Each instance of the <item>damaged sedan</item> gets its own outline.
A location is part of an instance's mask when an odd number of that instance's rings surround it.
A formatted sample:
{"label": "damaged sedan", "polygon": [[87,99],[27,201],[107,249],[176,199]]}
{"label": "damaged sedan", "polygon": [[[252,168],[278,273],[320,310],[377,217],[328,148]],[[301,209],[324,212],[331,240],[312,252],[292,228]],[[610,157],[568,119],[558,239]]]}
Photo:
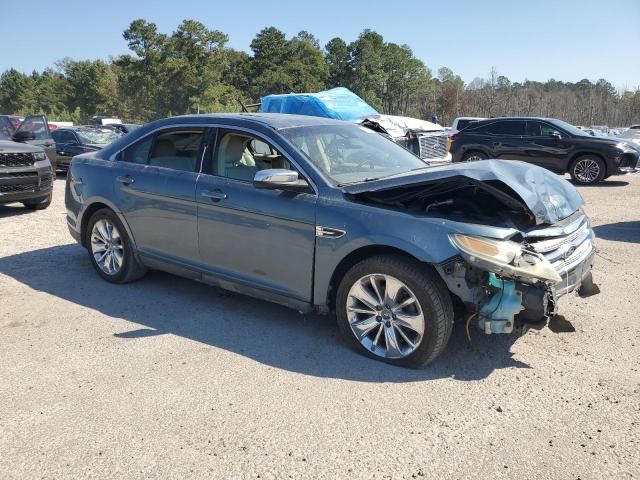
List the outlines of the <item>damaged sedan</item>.
{"label": "damaged sedan", "polygon": [[558,298],[573,291],[594,292],[591,274],[594,253],[593,232],[578,193],[569,183],[544,169],[522,163],[491,161],[430,167],[402,147],[361,125],[317,117],[275,114],[219,114],[168,118],[144,126],[99,151],[75,156],[66,181],[67,224],[72,235],[86,250],[96,272],[108,282],[125,283],[141,278],[148,269],[158,269],[307,312],[335,313],[341,333],[353,348],[375,359],[410,367],[427,365],[445,349],[452,330],[455,312],[461,312],[467,328],[472,324],[488,334],[511,334],[545,326],[556,313]]}

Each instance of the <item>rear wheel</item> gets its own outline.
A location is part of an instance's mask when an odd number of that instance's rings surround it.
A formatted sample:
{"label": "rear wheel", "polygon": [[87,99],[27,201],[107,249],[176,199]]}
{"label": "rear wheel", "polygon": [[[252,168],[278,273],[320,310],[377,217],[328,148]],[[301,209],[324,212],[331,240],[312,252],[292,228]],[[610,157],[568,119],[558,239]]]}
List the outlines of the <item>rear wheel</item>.
{"label": "rear wheel", "polygon": [[606,173],[606,168],[604,163],[600,158],[590,155],[586,155],[577,158],[571,165],[569,172],[574,182],[584,185],[594,184],[604,180]]}
{"label": "rear wheel", "polygon": [[133,281],[143,276],[147,271],[136,257],[133,245],[124,227],[115,213],[108,209],[101,209],[92,215],[88,223],[86,233],[86,244],[92,264],[102,278],[113,283],[125,283]]}
{"label": "rear wheel", "polygon": [[463,157],[463,162],[467,162],[478,161],[487,159],[487,157],[484,153],[477,151],[473,151],[466,153]]}
{"label": "rear wheel", "polygon": [[49,195],[42,199],[35,201],[26,201],[22,203],[27,209],[34,210],[41,210],[45,209],[51,205],[52,199],[52,192]]}
{"label": "rear wheel", "polygon": [[338,289],[336,301],[336,311],[339,329],[346,340],[352,348],[372,358],[392,364],[416,368],[430,363],[443,351],[449,339],[453,323],[453,309],[450,296],[441,279],[418,262],[398,255],[384,255],[366,259],[352,267],[345,275]]}

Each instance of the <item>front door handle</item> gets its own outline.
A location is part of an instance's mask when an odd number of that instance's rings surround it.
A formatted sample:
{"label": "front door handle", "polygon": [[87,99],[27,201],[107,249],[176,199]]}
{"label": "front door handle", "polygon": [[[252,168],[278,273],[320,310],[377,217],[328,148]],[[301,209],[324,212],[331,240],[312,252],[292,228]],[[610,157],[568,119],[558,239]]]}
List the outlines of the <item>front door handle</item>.
{"label": "front door handle", "polygon": [[211,199],[212,201],[216,201],[223,200],[227,198],[226,194],[218,190],[214,190],[216,191],[205,191],[201,193],[202,196]]}
{"label": "front door handle", "polygon": [[128,185],[134,183],[134,179],[130,176],[128,175],[124,175],[126,176],[120,176],[116,177],[116,181],[125,185]]}

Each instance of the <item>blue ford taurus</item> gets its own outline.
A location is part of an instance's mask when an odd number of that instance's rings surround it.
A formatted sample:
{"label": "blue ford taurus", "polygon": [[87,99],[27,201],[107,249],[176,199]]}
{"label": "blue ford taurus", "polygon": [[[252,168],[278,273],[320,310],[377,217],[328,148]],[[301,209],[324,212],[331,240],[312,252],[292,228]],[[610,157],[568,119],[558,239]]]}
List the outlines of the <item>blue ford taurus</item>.
{"label": "blue ford taurus", "polygon": [[592,291],[593,234],[578,192],[563,179],[543,169],[518,162],[489,161],[431,167],[392,141],[362,126],[322,118],[274,114],[215,114],[171,118],[150,123],[99,151],[74,157],[66,182],[67,223],[74,238],[87,249],[96,272],[108,282],[125,283],[141,278],[148,269],[159,269],[304,311],[334,312],[346,341],[364,354],[394,364],[415,367],[429,363],[446,347],[454,322],[454,305],[468,328],[472,321],[487,334],[521,332],[529,328],[542,328],[556,312],[556,299],[574,290]]}

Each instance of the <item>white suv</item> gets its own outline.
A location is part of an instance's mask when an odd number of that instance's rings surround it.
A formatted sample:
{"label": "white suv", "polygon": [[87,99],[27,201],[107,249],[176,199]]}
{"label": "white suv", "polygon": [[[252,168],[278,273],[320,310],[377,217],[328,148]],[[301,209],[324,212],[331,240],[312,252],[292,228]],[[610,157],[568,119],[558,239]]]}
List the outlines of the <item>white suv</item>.
{"label": "white suv", "polygon": [[487,120],[483,117],[459,117],[454,120],[450,131],[448,132],[450,136],[454,134],[467,127],[470,123],[482,120]]}

